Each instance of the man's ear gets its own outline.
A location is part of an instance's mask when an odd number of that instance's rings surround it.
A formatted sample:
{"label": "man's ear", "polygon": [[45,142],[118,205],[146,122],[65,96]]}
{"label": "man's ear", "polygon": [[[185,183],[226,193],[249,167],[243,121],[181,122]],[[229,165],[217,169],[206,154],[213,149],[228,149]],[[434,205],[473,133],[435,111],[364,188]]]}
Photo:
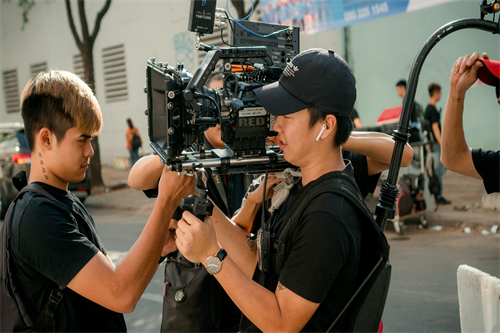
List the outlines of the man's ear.
{"label": "man's ear", "polygon": [[321,136],[321,139],[325,139],[329,137],[333,134],[333,136],[336,132],[336,130],[337,120],[335,116],[331,114],[328,114],[323,122],[324,125],[326,125],[326,127]]}
{"label": "man's ear", "polygon": [[51,132],[48,128],[44,127],[38,132],[37,139],[39,146],[44,150],[51,150],[53,146],[55,143],[55,136],[52,131]]}

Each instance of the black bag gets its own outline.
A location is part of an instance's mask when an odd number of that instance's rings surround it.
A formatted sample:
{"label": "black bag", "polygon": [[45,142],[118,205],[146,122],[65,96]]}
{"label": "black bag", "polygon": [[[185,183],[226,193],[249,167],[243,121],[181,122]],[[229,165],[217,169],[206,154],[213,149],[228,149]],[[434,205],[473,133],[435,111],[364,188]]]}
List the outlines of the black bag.
{"label": "black bag", "polygon": [[141,147],[142,146],[142,142],[140,137],[136,134],[135,133],[132,139],[132,149],[137,149]]}
{"label": "black bag", "polygon": [[10,245],[9,224],[14,212],[16,201],[25,193],[30,191],[35,192],[55,200],[50,194],[37,184],[32,183],[21,190],[9,207],[4,222],[1,232],[2,236],[0,240],[0,244],[2,253],[0,258],[1,262],[0,269],[1,284],[0,289],[0,331],[3,332],[55,332],[55,323],[54,316],[56,308],[63,297],[63,288],[58,286],[53,289],[43,309],[36,320],[28,312],[24,304],[20,290],[12,273],[10,265]]}
{"label": "black bag", "polygon": [[[175,251],[167,256],[165,268],[165,281],[162,323],[161,332],[218,332],[222,329],[231,329],[232,322],[226,322],[221,324],[222,298],[228,298],[223,289],[214,277],[208,273],[202,263],[195,264],[185,259],[179,251]],[[213,176],[209,171],[207,182],[208,195],[226,216],[229,211],[223,199],[225,192],[221,193],[224,189],[217,185]],[[223,317],[228,318],[229,313],[224,313]]]}
{"label": "black bag", "polygon": [[441,190],[441,185],[438,178],[435,173],[435,161],[434,157],[431,153],[429,157],[430,161],[429,162],[426,166],[426,170],[428,175],[429,181],[428,187],[431,194],[435,196],[436,200]]}
{"label": "black bag", "polygon": [[276,284],[291,249],[290,243],[294,232],[303,212],[310,202],[323,193],[335,193],[344,197],[357,207],[365,217],[362,226],[361,259],[359,277],[357,282],[358,288],[355,293],[339,315],[334,319],[328,331],[330,331],[339,320],[344,317],[342,331],[377,331],[381,320],[390,282],[391,266],[388,261],[389,247],[386,237],[374,219],[366,205],[352,176],[344,172],[333,172],[322,182],[316,186],[307,188],[296,201],[295,210],[288,212],[284,220],[288,222],[281,225],[273,242],[274,254],[274,279]]}
{"label": "black bag", "polygon": [[165,270],[165,280],[163,310],[163,314],[161,332],[218,332],[220,328],[220,297],[222,292],[222,288],[215,278],[209,274],[202,264],[194,264],[185,259],[178,250],[168,255]]}

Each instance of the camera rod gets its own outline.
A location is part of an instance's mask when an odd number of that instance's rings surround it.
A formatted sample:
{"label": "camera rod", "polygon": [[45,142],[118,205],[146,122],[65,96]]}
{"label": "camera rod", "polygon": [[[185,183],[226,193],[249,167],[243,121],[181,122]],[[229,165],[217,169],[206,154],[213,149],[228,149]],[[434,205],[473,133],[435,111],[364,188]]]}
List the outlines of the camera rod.
{"label": "camera rod", "polygon": [[[170,170],[180,172],[187,171],[194,172],[200,168],[212,168],[215,174],[252,173],[261,173],[266,171],[273,172],[283,171],[286,167],[295,167],[286,161],[282,153],[275,153],[280,147],[272,147],[268,148],[268,152],[265,156],[245,157],[244,159],[239,157],[232,157],[228,155],[227,150],[219,149],[208,150],[201,152],[186,152],[186,155],[182,157],[182,160],[174,161],[169,166]],[[168,157],[165,151],[155,142],[151,142],[150,145],[158,156],[159,155],[162,163],[167,165]]]}
{"label": "camera rod", "polygon": [[412,66],[409,77],[407,91],[403,101],[403,106],[399,124],[393,132],[393,139],[396,141],[391,160],[387,182],[382,187],[379,202],[376,209],[377,222],[383,231],[385,228],[387,219],[394,219],[395,209],[395,205],[399,192],[397,185],[399,170],[404,148],[409,138],[409,121],[411,113],[411,108],[414,102],[416,90],[421,69],[426,58],[435,45],[445,37],[454,32],[464,29],[477,29],[497,34],[500,32],[500,23],[470,18],[453,21],[439,28],[426,42],[417,55]]}

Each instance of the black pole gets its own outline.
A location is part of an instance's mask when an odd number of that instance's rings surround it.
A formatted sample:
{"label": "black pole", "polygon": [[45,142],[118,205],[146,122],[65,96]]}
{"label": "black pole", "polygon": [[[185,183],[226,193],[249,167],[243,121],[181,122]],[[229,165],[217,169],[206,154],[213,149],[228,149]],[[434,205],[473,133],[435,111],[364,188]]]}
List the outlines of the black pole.
{"label": "black pole", "polygon": [[409,121],[411,113],[411,108],[414,102],[416,90],[421,69],[427,56],[435,45],[445,37],[454,32],[464,29],[478,29],[497,34],[500,32],[500,23],[496,23],[492,21],[488,21],[477,19],[461,19],[449,23],[438,29],[426,42],[419,52],[415,59],[410,72],[406,94],[403,101],[403,106],[399,124],[393,134],[393,138],[396,142],[391,161],[387,181],[382,187],[379,202],[376,208],[377,222],[383,231],[385,229],[387,218],[394,218],[395,211],[394,207],[399,193],[397,186],[397,180],[403,152],[410,135],[409,132]]}

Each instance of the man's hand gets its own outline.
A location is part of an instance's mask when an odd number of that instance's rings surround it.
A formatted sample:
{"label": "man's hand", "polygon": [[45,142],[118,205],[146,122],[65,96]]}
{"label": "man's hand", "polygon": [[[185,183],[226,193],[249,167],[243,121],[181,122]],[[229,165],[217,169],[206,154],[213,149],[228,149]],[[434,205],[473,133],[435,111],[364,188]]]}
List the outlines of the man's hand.
{"label": "man's hand", "polygon": [[176,232],[178,221],[174,219],[170,219],[169,231],[166,236],[165,241],[165,242],[161,255],[163,257],[167,255],[172,252],[176,251],[177,249],[175,242],[176,238]]}
{"label": "man's hand", "polygon": [[[254,191],[249,193],[248,196],[247,200],[251,201],[255,204],[262,204],[264,185],[265,180],[264,179]],[[277,178],[274,173],[272,173],[268,175],[268,177],[266,187],[266,193],[265,200],[268,200],[272,198],[274,185],[284,180],[284,178]]]}
{"label": "man's hand", "polygon": [[212,221],[210,217],[206,217],[204,223],[188,211],[184,211],[182,218],[178,223],[178,227],[176,233],[177,238],[176,243],[178,249],[185,257],[185,258],[194,263],[200,263],[204,264],[207,258],[214,255],[219,251],[221,247],[218,243]]}
{"label": "man's hand", "polygon": [[[478,52],[474,52],[471,56],[467,55],[458,59],[455,63],[452,69],[450,76],[450,94],[453,90],[452,98],[463,98],[466,92],[477,80],[477,75],[478,69],[485,65],[480,61],[478,61],[479,57]],[[483,58],[487,59],[489,58],[487,54],[483,52]]]}
{"label": "man's hand", "polygon": [[171,201],[169,202],[176,206],[179,206],[182,199],[190,194],[195,194],[195,177],[189,176],[184,175],[180,176],[176,172],[170,171],[169,172],[165,166],[162,173],[158,188],[158,200],[162,200]]}

